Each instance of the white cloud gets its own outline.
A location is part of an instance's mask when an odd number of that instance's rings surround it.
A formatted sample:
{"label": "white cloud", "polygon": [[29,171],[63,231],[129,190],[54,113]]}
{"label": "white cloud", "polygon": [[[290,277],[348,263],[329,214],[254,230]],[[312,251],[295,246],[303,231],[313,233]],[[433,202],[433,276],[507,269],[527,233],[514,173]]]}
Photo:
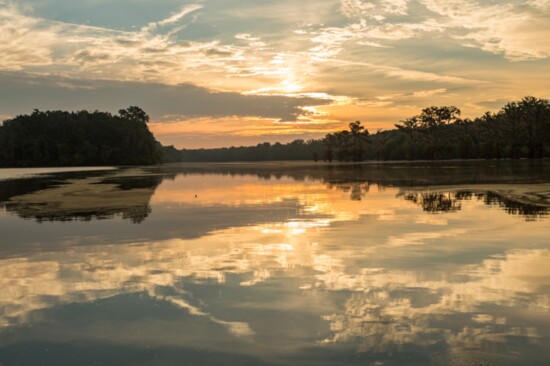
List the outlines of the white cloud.
{"label": "white cloud", "polygon": [[[547,58],[550,54],[550,26],[548,21],[550,14],[543,11],[542,13],[535,11],[531,8],[516,6],[510,3],[504,3],[493,5],[481,5],[478,1],[469,0],[465,1],[459,0],[422,0],[426,7],[433,12],[445,18],[445,26],[454,38],[463,41],[464,46],[477,47],[488,52],[502,54],[509,60],[518,61]],[[548,10],[548,1],[536,1],[527,3],[539,10]],[[454,33],[452,29],[461,29],[467,32],[460,34]]]}
{"label": "white cloud", "polygon": [[351,18],[358,17],[369,17],[373,18],[378,17],[377,21],[385,19],[387,15],[403,15],[407,14],[408,6],[408,0],[378,0],[373,1],[351,0],[341,0],[341,10],[344,15]]}
{"label": "white cloud", "polygon": [[[51,46],[56,43],[56,36],[54,27],[41,28],[39,20],[24,15],[19,12],[14,5],[4,3],[0,3],[0,67],[5,70],[19,70],[25,66],[48,65],[52,63]],[[29,29],[35,29],[31,33]]]}
{"label": "white cloud", "polygon": [[179,12],[165,19],[155,23],[151,23],[151,24],[155,24],[157,26],[164,26],[166,25],[175,23],[179,21],[187,15],[197,10],[202,9],[202,5],[191,4],[193,5],[188,5],[183,7]]}
{"label": "white cloud", "polygon": [[[369,39],[403,40],[413,38],[427,32],[441,32],[461,42],[463,46],[479,48],[490,53],[503,54],[508,60],[519,61],[547,58],[550,54],[550,28],[548,21],[550,17],[550,2],[546,0],[532,0],[520,5],[509,2],[485,4],[475,0],[422,0],[421,3],[435,15],[431,18],[422,20],[419,14],[408,14],[408,0],[363,1],[357,0],[341,0],[341,12],[348,17],[362,19],[354,25],[361,27],[354,32],[356,38]],[[387,17],[391,15],[409,15],[406,22],[393,23]],[[350,25],[341,28],[341,35],[350,31]],[[334,34],[336,29],[331,28],[324,31]],[[365,19],[372,20],[367,25]]]}
{"label": "white cloud", "polygon": [[[38,10],[26,8],[14,1],[0,1],[0,71],[21,71],[71,79],[133,81],[174,85],[189,83],[215,90],[254,94],[283,94],[289,96],[312,94],[348,96],[347,100],[371,100],[374,95],[404,94],[409,98],[423,98],[413,93],[444,89],[455,90],[454,104],[465,106],[470,98],[485,92],[486,84],[481,79],[499,83],[498,98],[534,93],[546,98],[539,76],[546,65],[541,61],[536,66],[512,64],[505,61],[545,60],[550,54],[550,2],[546,0],[511,1],[451,0],[421,0],[413,2],[402,0],[325,0],[319,1],[307,0],[294,4],[289,0],[269,4],[247,0],[246,4],[227,1],[216,5],[205,0],[173,10],[172,14],[152,21],[148,19],[134,28],[127,26],[124,31],[40,18]],[[487,58],[479,57],[480,50],[501,56],[496,68]],[[341,108],[339,117],[328,116],[333,119],[352,118]],[[459,92],[452,85],[462,85]],[[521,77],[530,73],[526,81]]]}
{"label": "white cloud", "polygon": [[247,41],[249,46],[254,47],[265,47],[266,43],[262,41],[260,37],[256,37],[251,35],[252,34],[245,33],[241,33],[236,35],[235,34],[235,38],[239,40]]}
{"label": "white cloud", "polygon": [[428,97],[440,94],[443,94],[447,92],[447,89],[443,88],[440,89],[428,90],[417,91],[413,93],[413,96],[416,97]]}
{"label": "white cloud", "polygon": [[359,0],[341,0],[341,10],[344,15],[350,17],[355,17],[368,15],[376,6],[371,2],[366,2]]}
{"label": "white cloud", "polygon": [[378,42],[368,41],[359,41],[358,44],[360,45],[373,47],[382,48],[392,48],[391,46],[387,46],[379,43]]}
{"label": "white cloud", "polygon": [[459,84],[465,85],[484,84],[487,82],[480,80],[468,79],[460,77],[423,71],[402,68],[391,66],[385,66],[371,63],[361,62],[351,62],[343,60],[332,60],[337,64],[344,66],[359,66],[367,68],[376,73],[382,74],[388,77],[392,77],[405,80],[418,81],[426,81],[442,83]]}
{"label": "white cloud", "polygon": [[408,0],[384,0],[380,2],[383,7],[384,7],[384,11],[388,13],[393,14],[403,15],[407,14],[408,6]]}
{"label": "white cloud", "polygon": [[528,0],[527,3],[530,6],[537,9],[544,10],[549,10],[550,8],[550,0]]}

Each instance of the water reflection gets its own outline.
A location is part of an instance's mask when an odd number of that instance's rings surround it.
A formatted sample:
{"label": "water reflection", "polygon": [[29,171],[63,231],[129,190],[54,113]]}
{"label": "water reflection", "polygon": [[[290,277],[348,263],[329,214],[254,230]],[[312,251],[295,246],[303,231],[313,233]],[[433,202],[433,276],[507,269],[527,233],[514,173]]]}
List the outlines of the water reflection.
{"label": "water reflection", "polygon": [[[550,250],[547,239],[550,233],[546,219],[548,189],[540,169],[531,185],[526,175],[495,177],[498,184],[489,184],[486,178],[457,184],[403,185],[403,172],[384,172],[382,167],[356,174],[355,168],[311,170],[291,168],[287,174],[268,175],[260,168],[240,167],[239,171],[204,172],[208,167],[170,167],[136,168],[55,180],[50,186],[37,186],[11,195],[5,205],[7,213],[0,217],[0,229],[12,236],[0,238],[0,355],[0,363],[13,364],[105,364],[186,364],[402,365],[543,364],[550,357]],[[135,226],[125,213],[146,206],[147,218]],[[53,217],[40,225],[17,217]],[[534,213],[523,207],[531,205],[546,211]],[[423,174],[407,179],[422,181]],[[75,217],[75,222],[57,222]]]}
{"label": "water reflection", "polygon": [[433,213],[442,212],[451,212],[460,210],[461,206],[459,200],[455,194],[453,197],[449,191],[447,194],[440,193],[423,192],[419,193],[411,193],[403,195],[404,199],[415,203],[421,206],[424,211]]}
{"label": "water reflection", "polygon": [[450,188],[444,193],[431,191],[425,192],[409,192],[398,194],[406,200],[421,206],[424,211],[432,213],[448,212],[452,212],[460,210],[462,206],[461,201],[476,199],[485,203],[486,205],[499,207],[503,209],[509,214],[522,216],[528,221],[533,221],[545,218],[550,212],[550,206],[548,203],[548,198],[550,193],[546,184],[540,185],[517,186],[503,190],[498,188],[491,190],[484,191],[482,186],[471,191],[463,190],[459,187],[454,188]]}
{"label": "water reflection", "polygon": [[[480,348],[486,343],[491,342],[505,345],[507,336],[529,337],[534,344],[542,338],[535,326],[521,326],[516,319],[522,316],[521,312],[546,313],[550,312],[550,296],[543,291],[550,285],[550,271],[546,265],[550,259],[550,250],[521,250],[507,252],[500,256],[485,260],[480,264],[465,266],[456,272],[455,276],[465,276],[460,280],[426,279],[413,272],[398,272],[385,269],[369,270],[354,276],[347,276],[346,281],[322,281],[323,285],[340,290],[346,288],[354,292],[346,303],[344,313],[327,316],[335,333],[324,342],[338,342],[357,339],[364,350],[386,351],[390,348],[406,343],[427,345],[443,339],[448,345],[463,348]],[[505,312],[495,314],[495,307],[506,308]],[[483,312],[491,309],[492,315]]]}
{"label": "water reflection", "polygon": [[[476,163],[461,165],[436,164],[420,165],[383,165],[315,166],[255,164],[169,165],[155,168],[127,169],[111,172],[74,172],[40,178],[34,177],[20,181],[0,180],[0,207],[23,218],[34,218],[38,221],[55,221],[104,219],[119,216],[137,223],[144,221],[150,213],[150,201],[159,185],[166,179],[173,180],[177,177],[198,177],[205,181],[226,176],[236,177],[255,177],[265,181],[287,179],[297,182],[317,181],[325,184],[327,188],[340,190],[349,193],[350,201],[364,200],[372,184],[381,189],[385,187],[402,187],[398,196],[419,205],[427,212],[453,212],[461,209],[461,201],[476,198],[490,205],[501,207],[510,214],[524,216],[526,220],[543,219],[550,211],[550,165],[544,162],[532,163],[511,162],[506,164],[496,163],[480,170]],[[252,193],[261,188],[261,183],[253,187]]]}
{"label": "water reflection", "polygon": [[78,220],[89,221],[95,219],[111,219],[117,216],[139,223],[146,219],[151,210],[149,203],[157,187],[163,180],[172,178],[168,176],[142,174],[141,170],[130,170],[126,169],[115,173],[81,172],[74,174],[69,174],[41,177],[34,177],[17,181],[9,180],[0,182],[0,189],[2,201],[0,207],[11,213],[15,213],[22,218],[34,218],[37,222],[52,221],[67,221]]}

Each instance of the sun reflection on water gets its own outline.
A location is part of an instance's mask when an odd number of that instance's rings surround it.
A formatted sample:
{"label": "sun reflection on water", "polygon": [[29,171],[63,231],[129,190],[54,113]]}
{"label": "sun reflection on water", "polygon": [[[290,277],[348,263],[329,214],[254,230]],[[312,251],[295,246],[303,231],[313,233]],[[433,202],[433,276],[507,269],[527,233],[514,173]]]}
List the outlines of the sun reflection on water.
{"label": "sun reflection on water", "polygon": [[[135,242],[98,242],[33,252],[0,260],[0,334],[45,320],[49,310],[72,304],[96,303],[128,294],[144,294],[148,297],[223,328],[228,336],[258,344],[276,355],[284,346],[295,351],[312,347],[330,348],[342,345],[353,347],[355,353],[386,354],[400,352],[405,345],[423,348],[440,347],[458,352],[505,347],[515,339],[523,339],[535,348],[549,345],[550,297],[550,250],[547,246],[548,225],[541,221],[528,222],[476,200],[463,201],[460,210],[438,215],[424,212],[422,206],[400,198],[401,188],[363,186],[361,201],[350,198],[351,186],[331,188],[314,181],[297,182],[289,179],[269,181],[264,185],[249,177],[213,180],[201,185],[201,177],[191,176],[163,182],[152,200],[152,222],[156,215],[174,215],[173,238]],[[232,207],[236,216],[243,209],[257,208],[257,216],[267,219],[224,228],[213,227],[197,238],[178,237],[175,226],[202,225],[201,209]],[[308,314],[323,331],[310,332],[305,325],[302,333],[275,340],[289,326],[280,318]],[[289,209],[284,218],[268,220],[273,202],[282,202]],[[178,209],[195,212],[198,216],[186,215],[187,222],[177,220]],[[280,303],[287,307],[285,315],[271,315]],[[215,300],[205,295],[209,291],[220,292]],[[209,334],[196,334],[204,340]]]}

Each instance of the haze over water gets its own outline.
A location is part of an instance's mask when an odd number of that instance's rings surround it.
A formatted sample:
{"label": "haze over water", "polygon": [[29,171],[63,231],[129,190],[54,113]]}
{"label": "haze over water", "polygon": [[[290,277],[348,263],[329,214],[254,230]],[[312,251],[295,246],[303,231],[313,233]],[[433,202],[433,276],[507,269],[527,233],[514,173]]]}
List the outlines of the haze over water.
{"label": "haze over water", "polygon": [[547,365],[550,358],[550,164],[546,162],[333,165],[292,163],[171,165],[155,167],[39,174],[31,170],[9,171],[11,179],[0,181],[0,362],[4,365],[402,365]]}

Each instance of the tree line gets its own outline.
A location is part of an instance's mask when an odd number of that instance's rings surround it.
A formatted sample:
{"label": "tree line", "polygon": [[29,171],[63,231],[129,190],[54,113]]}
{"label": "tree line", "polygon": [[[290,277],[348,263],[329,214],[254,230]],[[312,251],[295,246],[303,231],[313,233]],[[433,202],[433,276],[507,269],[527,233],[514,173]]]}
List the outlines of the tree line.
{"label": "tree line", "polygon": [[100,111],[90,112],[84,110],[76,112],[35,110],[29,115],[20,115],[3,123],[0,127],[0,167],[63,166],[120,165],[146,165],[159,163],[163,161],[162,147],[149,130],[147,124],[149,116],[138,107],[133,106],[119,111],[118,115]]}
{"label": "tree line", "polygon": [[525,96],[521,101],[507,103],[498,113],[487,112],[483,116],[473,119],[461,118],[461,110],[454,106],[430,107],[422,109],[420,114],[401,120],[394,130],[384,131],[379,130],[372,134],[358,122],[350,123],[349,130],[328,134],[323,140],[325,147],[325,159],[329,161],[336,159],[342,161],[383,160],[408,160],[465,159],[480,158],[489,159],[512,158],[540,158],[550,156],[550,104],[548,100]]}
{"label": "tree line", "polygon": [[497,113],[488,112],[475,119],[461,118],[461,111],[455,106],[433,106],[425,108],[417,115],[402,120],[391,130],[381,130],[371,133],[359,121],[351,122],[348,129],[328,134],[323,139],[297,140],[285,144],[264,142],[255,146],[208,149],[177,149],[172,146],[162,146],[148,129],[149,116],[138,107],[130,107],[119,111],[118,115],[100,111],[90,112],[43,111],[35,110],[31,115],[21,115],[6,121],[0,126],[0,167],[59,166],[120,165],[147,165],[165,162],[219,162],[242,161],[309,160],[358,162],[368,160],[415,160],[533,158],[550,157],[550,102],[546,99],[525,96],[522,100],[508,103]]}
{"label": "tree line", "polygon": [[164,148],[171,151],[167,161],[202,162],[219,162],[242,161],[279,161],[317,160],[322,159],[325,149],[323,141],[313,139],[306,141],[302,139],[298,139],[288,143],[284,144],[277,142],[273,144],[266,142],[251,146],[230,147],[207,149],[189,149],[177,150],[172,147]]}
{"label": "tree line", "polygon": [[324,138],[316,140],[296,140],[288,144],[266,143],[248,147],[235,147],[212,149],[172,150],[173,161],[220,161],[306,160],[345,161],[356,162],[368,160],[409,160],[535,158],[550,157],[550,104],[548,100],[525,96],[522,100],[508,103],[497,113],[488,112],[475,119],[461,118],[461,110],[454,106],[432,106],[423,109],[420,114],[402,120],[391,130],[381,130],[371,133],[359,121],[351,122],[347,130],[327,134]]}

